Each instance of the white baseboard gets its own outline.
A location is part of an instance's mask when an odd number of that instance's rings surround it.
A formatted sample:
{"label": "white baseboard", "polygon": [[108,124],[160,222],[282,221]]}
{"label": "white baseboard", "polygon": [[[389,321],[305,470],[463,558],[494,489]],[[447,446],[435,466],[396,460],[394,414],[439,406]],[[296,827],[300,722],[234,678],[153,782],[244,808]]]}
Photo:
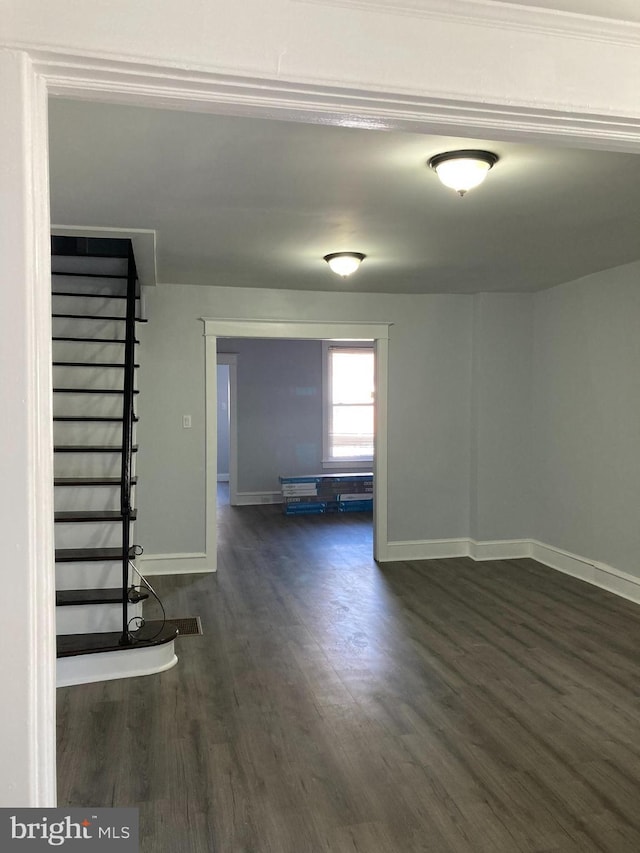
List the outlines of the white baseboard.
{"label": "white baseboard", "polygon": [[499,540],[477,541],[469,538],[468,543],[468,555],[476,561],[510,559],[522,558],[531,556],[531,541],[526,539],[514,540]]}
{"label": "white baseboard", "polygon": [[379,560],[380,562],[412,560],[423,560],[465,556],[469,554],[468,539],[455,539],[394,541],[388,542],[384,550],[384,554]]}
{"label": "white baseboard", "polygon": [[636,603],[640,603],[640,578],[636,577],[609,565],[592,560],[534,540],[530,540],[531,551],[530,556],[534,559],[552,568],[580,579],[605,590]]}
{"label": "white baseboard", "polygon": [[136,559],[141,574],[150,576],[157,575],[188,574],[195,573],[207,573],[215,571],[205,553],[177,553],[173,554],[143,554]]}
{"label": "white baseboard", "polygon": [[453,557],[468,556],[477,561],[531,558],[549,567],[577,578],[624,598],[640,604],[640,577],[636,577],[613,567],[566,551],[557,547],[529,539],[484,541],[462,538],[456,539],[403,541],[388,542],[379,563],[407,560],[426,560]]}
{"label": "white baseboard", "polygon": [[268,491],[266,492],[237,492],[234,496],[234,505],[239,506],[261,505],[268,504],[279,504],[283,502],[282,492],[278,491]]}

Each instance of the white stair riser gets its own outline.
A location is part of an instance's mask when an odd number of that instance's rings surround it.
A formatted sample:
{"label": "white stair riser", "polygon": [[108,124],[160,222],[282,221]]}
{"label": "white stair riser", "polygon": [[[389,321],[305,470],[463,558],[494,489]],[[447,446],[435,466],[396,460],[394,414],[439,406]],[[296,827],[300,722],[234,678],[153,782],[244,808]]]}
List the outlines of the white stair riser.
{"label": "white stair riser", "polygon": [[[73,452],[71,453],[54,453],[54,471],[56,477],[90,477],[94,476],[107,477],[121,476],[122,453],[118,452],[96,453]],[[133,466],[135,474],[135,454],[133,454]]]}
{"label": "white stair riser", "polygon": [[[65,296],[53,294],[52,299],[52,307],[53,313],[70,313],[75,314],[116,316],[125,318],[127,299],[113,298],[107,294],[103,296]],[[123,284],[123,289],[116,292],[119,294],[126,294],[126,284]],[[69,290],[66,286],[60,289]]]}
{"label": "white stair riser", "polygon": [[[122,606],[118,604],[103,604],[101,605],[87,605],[57,606],[56,611],[56,634],[73,634],[118,631],[122,630]],[[142,603],[128,606],[129,619],[142,615]]]}
{"label": "white stair riser", "polygon": [[[122,390],[124,386],[124,368],[78,367],[53,366],[53,386],[59,388],[100,389],[115,389]],[[136,370],[134,376],[134,388],[137,387]]]}
{"label": "white stair riser", "polygon": [[[67,256],[53,255],[51,263],[53,272],[60,271],[112,275],[127,275],[127,258],[105,258],[71,255]],[[62,276],[54,276],[54,289],[58,289],[55,285]],[[88,282],[96,282],[95,278],[87,277]],[[78,279],[78,276],[69,276],[70,279]],[[105,279],[112,282],[115,280]]]}
{"label": "white stair riser", "polygon": [[124,363],[124,343],[100,343],[81,341],[52,341],[52,353],[54,361],[99,362]]}
{"label": "white stair riser", "polygon": [[[86,548],[120,547],[122,542],[122,522],[104,522],[100,523],[86,522],[56,522],[55,527],[55,547],[59,549]],[[130,535],[133,543],[133,525]]]}
{"label": "white stair riser", "polygon": [[173,667],[177,662],[173,641],[162,645],[143,648],[134,648],[121,651],[88,655],[80,655],[58,659],[57,664],[57,687],[153,674],[165,671]]}
{"label": "white stair riser", "polygon": [[125,324],[123,320],[107,320],[102,318],[98,320],[58,317],[53,317],[52,322],[52,333],[54,337],[64,336],[94,338],[123,339],[125,332]]}
{"label": "white stair riser", "polygon": [[[123,407],[123,398],[121,394],[97,394],[53,393],[53,414],[63,416],[73,416],[122,417]],[[134,412],[136,407],[136,402],[134,398]]]}
{"label": "white stair riser", "polygon": [[[118,510],[120,506],[121,494],[119,486],[56,486],[54,490],[54,507],[56,511],[88,510]],[[135,485],[132,489],[132,505],[135,506]]]}
{"label": "white stair riser", "polygon": [[[122,563],[115,561],[96,561],[83,563],[66,563],[59,562],[55,564],[56,582],[56,590],[116,588],[122,584]],[[130,576],[132,583],[137,584],[135,573],[130,570]]]}
{"label": "white stair riser", "polygon": [[[122,422],[100,422],[54,421],[53,425],[54,445],[73,445],[77,444],[90,445],[122,445]],[[133,435],[135,444],[136,427],[134,423]]]}

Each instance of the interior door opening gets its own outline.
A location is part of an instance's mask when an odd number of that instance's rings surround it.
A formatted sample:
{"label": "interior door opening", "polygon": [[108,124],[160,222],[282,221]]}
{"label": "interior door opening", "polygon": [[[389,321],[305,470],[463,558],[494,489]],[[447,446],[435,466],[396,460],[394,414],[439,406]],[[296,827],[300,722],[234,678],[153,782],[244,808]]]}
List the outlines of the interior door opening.
{"label": "interior door opening", "polygon": [[[387,393],[388,323],[313,322],[300,322],[257,320],[220,320],[213,318],[204,318],[205,328],[207,448],[206,491],[206,541],[207,563],[211,570],[217,570],[217,531],[219,424],[221,418],[224,432],[227,416],[223,408],[225,394],[218,395],[218,367],[226,362],[229,366],[228,421],[229,425],[229,476],[231,504],[281,502],[283,495],[271,486],[271,493],[262,491],[244,492],[238,475],[237,396],[238,353],[218,353],[218,340],[240,338],[266,340],[315,341],[320,352],[323,341],[360,342],[373,342],[375,357],[375,435],[373,464],[366,462],[367,469],[373,468],[373,552],[375,560],[383,557],[387,539]],[[291,386],[289,393],[305,396],[310,386]],[[259,429],[255,434],[255,441],[260,441]],[[304,453],[304,446],[296,448]],[[222,382],[226,381],[222,373]]]}

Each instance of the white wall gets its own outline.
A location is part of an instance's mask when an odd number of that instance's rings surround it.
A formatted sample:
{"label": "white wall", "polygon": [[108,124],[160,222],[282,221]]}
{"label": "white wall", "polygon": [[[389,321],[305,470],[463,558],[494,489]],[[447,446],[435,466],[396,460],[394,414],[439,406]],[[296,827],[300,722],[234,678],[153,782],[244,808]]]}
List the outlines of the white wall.
{"label": "white wall", "polygon": [[5,641],[0,666],[3,689],[0,735],[0,807],[55,805],[55,695],[53,553],[53,489],[51,399],[50,294],[50,268],[47,255],[48,235],[34,230],[34,211],[47,205],[47,177],[44,141],[45,98],[30,75],[27,57],[0,50],[0,339],[0,399],[2,403],[0,434],[0,539],[2,543],[0,617]]}
{"label": "white wall", "polygon": [[[624,26],[562,18],[550,10],[518,8],[483,2],[428,0],[344,0],[337,2],[318,0],[219,0],[214,4],[207,0],[115,0],[91,4],[90,14],[79,14],[77,0],[3,0],[0,12],[4,43],[37,45],[84,54],[125,57],[180,66],[191,70],[208,69],[223,73],[303,83],[322,82],[358,90],[397,92],[438,98],[500,103],[515,113],[519,104],[541,109],[573,109],[580,104],[595,115],[635,115],[640,62],[637,42]],[[579,38],[563,38],[563,27],[578,34]],[[469,116],[470,122],[483,122],[477,111]],[[575,0],[572,9],[591,8]]]}
{"label": "white wall", "polygon": [[471,505],[470,535],[473,539],[484,541],[526,538],[530,536],[532,511],[530,471],[532,431],[531,414],[533,296],[529,294],[479,294],[474,299],[472,416]]}
{"label": "white wall", "polygon": [[[139,536],[147,554],[203,552],[205,525],[204,502],[204,353],[201,316],[263,319],[391,322],[389,349],[389,537],[398,540],[467,536],[469,520],[470,398],[472,299],[467,296],[421,296],[313,293],[216,287],[160,286],[149,292],[148,303],[151,320],[142,333],[139,444]],[[193,429],[181,430],[182,412],[193,414]]]}
{"label": "white wall", "polygon": [[535,492],[535,514],[531,532],[535,539],[640,577],[638,557],[640,550],[640,262],[604,272],[539,293],[535,296],[533,415],[533,484]]}

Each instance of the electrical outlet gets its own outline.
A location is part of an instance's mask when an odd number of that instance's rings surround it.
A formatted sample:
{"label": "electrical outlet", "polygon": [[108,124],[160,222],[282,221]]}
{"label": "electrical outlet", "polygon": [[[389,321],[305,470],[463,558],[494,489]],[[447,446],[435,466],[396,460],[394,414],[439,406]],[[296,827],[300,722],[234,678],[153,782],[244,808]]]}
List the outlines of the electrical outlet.
{"label": "electrical outlet", "polygon": [[191,415],[183,415],[182,420],[182,425],[184,429],[189,429],[193,426],[192,425]]}

